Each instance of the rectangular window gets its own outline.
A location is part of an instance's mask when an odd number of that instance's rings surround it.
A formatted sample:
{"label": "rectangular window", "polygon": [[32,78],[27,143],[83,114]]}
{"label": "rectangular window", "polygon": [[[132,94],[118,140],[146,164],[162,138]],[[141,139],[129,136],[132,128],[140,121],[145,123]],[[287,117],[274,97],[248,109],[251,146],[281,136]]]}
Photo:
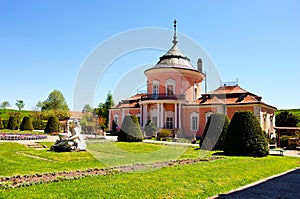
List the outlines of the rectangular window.
{"label": "rectangular window", "polygon": [[158,95],[159,91],[159,89],[158,85],[153,85],[153,95]]}
{"label": "rectangular window", "polygon": [[194,116],[193,115],[192,119],[191,123],[192,121],[192,126],[191,130],[193,131],[197,131],[198,129],[198,117]]}
{"label": "rectangular window", "polygon": [[167,117],[166,120],[166,128],[169,129],[173,129],[173,118],[171,117]]}
{"label": "rectangular window", "polygon": [[170,96],[174,95],[174,86],[172,85],[167,85],[167,95]]}

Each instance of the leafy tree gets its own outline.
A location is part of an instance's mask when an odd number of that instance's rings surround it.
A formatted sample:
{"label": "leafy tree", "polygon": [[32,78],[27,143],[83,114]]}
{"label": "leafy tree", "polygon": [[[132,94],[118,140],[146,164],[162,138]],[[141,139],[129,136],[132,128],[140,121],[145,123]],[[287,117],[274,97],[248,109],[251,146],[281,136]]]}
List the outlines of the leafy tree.
{"label": "leafy tree", "polygon": [[15,106],[16,105],[17,106],[19,111],[21,111],[21,109],[23,109],[25,105],[24,101],[22,100],[16,100]]}
{"label": "leafy tree", "polygon": [[106,100],[104,104],[102,103],[99,104],[98,109],[98,113],[99,121],[103,121],[103,125],[102,126],[106,127],[108,126],[109,116],[109,109],[114,106],[114,103],[113,98],[111,93],[109,92],[107,95],[107,96]]}
{"label": "leafy tree", "polygon": [[7,101],[3,101],[0,106],[2,110],[3,108],[4,111],[5,113],[6,108],[11,106],[9,102]]}
{"label": "leafy tree", "polygon": [[2,118],[0,118],[0,129],[3,129],[4,128],[2,120]]}
{"label": "leafy tree", "polygon": [[34,129],[30,118],[28,117],[24,117],[20,126],[20,130],[22,131],[27,130],[33,130]]}
{"label": "leafy tree", "polygon": [[223,150],[224,148],[224,143],[227,131],[229,124],[229,119],[227,115],[219,113],[214,113],[209,117],[203,133],[203,143],[200,143],[202,149],[211,150]]}
{"label": "leafy tree", "polygon": [[59,121],[57,117],[52,116],[50,117],[49,117],[46,127],[44,131],[46,133],[58,132],[59,130]]}
{"label": "leafy tree", "polygon": [[37,110],[41,110],[44,105],[45,104],[41,101],[38,101],[36,105],[37,109]]}
{"label": "leafy tree", "polygon": [[296,127],[299,121],[299,119],[295,115],[288,111],[281,111],[280,113],[276,115],[275,122],[276,126],[281,127]]}
{"label": "leafy tree", "polygon": [[7,126],[7,129],[13,130],[17,130],[18,128],[17,118],[14,116],[10,116],[9,119]]}
{"label": "leafy tree", "polygon": [[143,137],[138,120],[138,118],[134,115],[126,115],[123,120],[121,129],[118,135],[118,141],[129,142],[141,142],[143,141]]}
{"label": "leafy tree", "polygon": [[62,93],[58,90],[54,90],[49,94],[47,99],[43,102],[42,110],[69,110],[68,106]]}
{"label": "leafy tree", "polygon": [[225,140],[224,151],[226,155],[238,155],[247,156],[262,157],[268,155],[269,151],[267,141],[266,135],[262,130],[260,126],[259,122],[253,112],[247,111],[245,112],[236,112],[233,117],[230,123],[226,136]]}
{"label": "leafy tree", "polygon": [[86,105],[83,107],[82,113],[92,113],[93,112],[93,108],[88,104],[84,104]]}

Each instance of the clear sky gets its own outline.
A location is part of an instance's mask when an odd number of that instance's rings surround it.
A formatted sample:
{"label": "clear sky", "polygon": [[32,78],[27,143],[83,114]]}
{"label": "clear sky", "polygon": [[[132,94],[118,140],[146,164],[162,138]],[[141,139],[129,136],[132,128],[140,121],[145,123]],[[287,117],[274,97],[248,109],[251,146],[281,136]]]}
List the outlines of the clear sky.
{"label": "clear sky", "polygon": [[[25,109],[31,110],[39,100],[45,100],[50,92],[57,88],[63,93],[71,110],[73,106],[73,92],[76,79],[82,65],[92,51],[99,45],[114,35],[136,28],[155,27],[173,29],[173,19],[178,20],[178,31],[196,41],[206,50],[220,74],[223,81],[239,79],[239,85],[247,90],[263,97],[263,101],[280,109],[285,108],[300,108],[299,76],[300,40],[300,1],[254,0],[249,1],[231,0],[224,1],[218,0],[196,1],[143,1],[139,0],[117,1],[82,1],[60,0],[47,1],[31,0],[0,0],[0,103],[8,100],[14,109],[17,98],[25,101]],[[134,64],[156,63],[164,51],[150,51],[142,55],[138,53],[118,60],[114,64],[121,68],[126,66],[126,70],[131,70],[133,60],[140,60]],[[95,90],[94,106],[104,101],[109,90],[114,91],[115,82],[109,78]],[[119,73],[118,68],[110,73]]]}

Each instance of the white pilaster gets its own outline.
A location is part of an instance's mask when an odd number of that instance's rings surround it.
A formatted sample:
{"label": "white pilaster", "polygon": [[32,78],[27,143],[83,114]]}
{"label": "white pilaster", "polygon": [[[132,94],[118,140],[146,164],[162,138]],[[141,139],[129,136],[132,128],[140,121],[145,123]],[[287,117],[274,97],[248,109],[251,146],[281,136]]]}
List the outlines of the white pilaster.
{"label": "white pilaster", "polygon": [[173,105],[175,106],[175,112],[174,110],[175,114],[175,128],[177,128],[177,122],[178,124],[177,119],[177,104]]}
{"label": "white pilaster", "polygon": [[163,128],[164,124],[164,121],[163,114],[164,116],[163,111],[164,113],[163,103],[161,103],[161,109],[160,107],[161,114],[160,119],[161,123],[160,127]]}
{"label": "white pilaster", "polygon": [[157,104],[157,128],[161,127],[160,126],[160,106],[158,102]]}
{"label": "white pilaster", "polygon": [[182,122],[181,115],[182,114],[181,112],[182,110],[181,109],[181,105],[179,102],[179,129],[181,129],[182,128],[181,123]]}

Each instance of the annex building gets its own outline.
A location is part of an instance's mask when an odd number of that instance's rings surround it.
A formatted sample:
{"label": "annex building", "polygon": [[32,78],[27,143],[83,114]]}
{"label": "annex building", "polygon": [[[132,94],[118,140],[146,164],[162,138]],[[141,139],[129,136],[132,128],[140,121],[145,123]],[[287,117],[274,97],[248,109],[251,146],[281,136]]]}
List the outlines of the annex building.
{"label": "annex building", "polygon": [[238,85],[222,85],[214,91],[207,93],[202,93],[202,85],[205,75],[202,70],[202,60],[198,58],[197,69],[192,65],[189,58],[181,52],[177,46],[176,27],[176,23],[174,23],[174,35],[173,44],[167,53],[160,57],[158,63],[154,66],[144,71],[147,78],[147,93],[137,94],[119,102],[116,106],[110,109],[109,114],[109,130],[116,130],[115,127],[121,127],[124,116],[128,114],[137,115],[142,129],[150,119],[157,127],[158,131],[163,128],[174,130],[178,137],[186,137],[201,136],[204,130],[208,117],[213,113],[223,113],[228,115],[230,120],[236,111],[252,111],[257,117],[263,130],[269,134],[274,132],[275,120],[275,113],[276,108],[263,102],[261,97],[243,89]]}

